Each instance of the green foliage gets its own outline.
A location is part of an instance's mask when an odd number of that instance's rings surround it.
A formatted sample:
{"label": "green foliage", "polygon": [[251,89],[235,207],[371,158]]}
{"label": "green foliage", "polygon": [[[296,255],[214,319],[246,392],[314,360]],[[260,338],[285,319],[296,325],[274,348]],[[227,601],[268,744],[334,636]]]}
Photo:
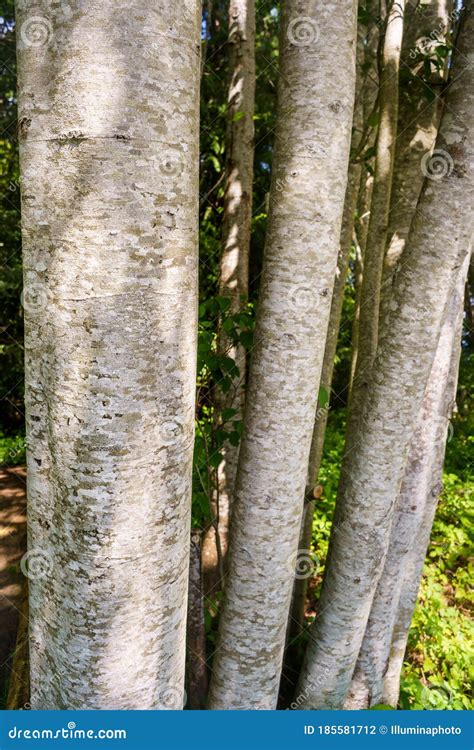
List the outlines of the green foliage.
{"label": "green foliage", "polygon": [[0,431],[0,465],[13,466],[24,464],[25,460],[25,452],[26,448],[24,435],[20,433],[13,435],[7,435]]}
{"label": "green foliage", "polygon": [[22,427],[23,373],[23,313],[21,305],[22,274],[21,257],[19,174],[16,132],[16,64],[13,1],[3,2],[3,15],[0,20],[0,213],[2,228],[2,236],[0,244],[0,307],[1,311],[0,328],[0,396],[2,407],[0,414],[0,428],[13,434]]}
{"label": "green foliage", "polygon": [[380,703],[373,706],[372,706],[370,710],[394,710],[394,707],[387,704]]}
{"label": "green foliage", "polygon": [[196,425],[196,435],[194,453],[193,492],[193,525],[202,528],[208,525],[212,519],[211,498],[214,490],[217,486],[217,470],[223,459],[223,450],[227,444],[235,446],[239,444],[242,430],[242,423],[236,408],[226,408],[217,413],[216,407],[220,393],[227,394],[233,390],[234,400],[238,397],[240,389],[244,386],[239,379],[240,373],[234,359],[226,352],[219,352],[217,345],[217,330],[221,327],[230,346],[240,344],[247,352],[252,346],[254,323],[254,306],[242,299],[242,311],[238,313],[230,312],[231,300],[224,297],[214,297],[202,303],[199,308]]}

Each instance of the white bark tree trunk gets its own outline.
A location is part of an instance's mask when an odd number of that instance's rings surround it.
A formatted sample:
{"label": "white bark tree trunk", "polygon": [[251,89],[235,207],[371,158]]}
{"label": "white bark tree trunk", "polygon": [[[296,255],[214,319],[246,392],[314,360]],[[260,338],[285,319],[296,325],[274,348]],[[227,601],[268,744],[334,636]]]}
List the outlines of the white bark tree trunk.
{"label": "white bark tree trunk", "polygon": [[[373,187],[373,157],[367,160],[371,167],[371,173],[367,168],[368,164],[364,161],[362,165],[357,202],[357,220],[355,224],[356,248],[356,255],[354,271],[355,299],[355,307],[351,335],[351,365],[349,389],[349,397],[354,377],[357,360],[361,295],[363,275],[363,259],[366,247]],[[379,28],[375,24],[367,30],[364,47],[362,95],[362,111],[363,131],[359,152],[361,148],[362,143],[368,148],[374,148],[376,140],[377,127],[370,124],[370,118],[376,109],[379,89],[379,71],[377,63],[377,56],[380,34]],[[358,156],[362,158],[362,152]]]}
{"label": "white bark tree trunk", "polygon": [[[210,691],[211,709],[275,709],[277,701],[286,630],[296,559],[310,444],[338,251],[349,154],[355,82],[356,4],[350,0],[322,7],[317,2],[288,0],[282,6],[278,121],[273,169],[270,216],[246,408],[244,434],[239,458],[229,555],[229,567]],[[334,49],[338,50],[338,65],[334,67]]]}
{"label": "white bark tree trunk", "polygon": [[[390,289],[395,269],[404,249],[413,216],[422,187],[424,176],[420,164],[423,157],[431,152],[434,146],[442,112],[442,102],[436,89],[445,82],[445,76],[436,72],[436,79],[429,84],[435,95],[432,101],[427,100],[427,85],[420,80],[410,86],[401,86],[398,119],[398,134],[396,144],[387,239],[387,247],[384,261],[381,293],[382,303],[390,296]],[[426,35],[428,29],[438,39],[446,40],[449,27],[452,2],[431,1],[420,6],[407,5],[401,62],[402,70],[413,70],[418,75],[423,64],[418,57],[420,50],[428,51],[433,44]],[[383,303],[380,318],[386,314]]]}
{"label": "white bark tree trunk", "polygon": [[368,396],[365,400],[358,432],[357,449],[345,453],[323,589],[298,687],[298,695],[304,708],[341,708],[345,700],[362,642],[378,580],[382,572],[388,545],[394,505],[400,488],[408,449],[434,357],[446,305],[453,289],[453,270],[462,265],[467,253],[472,232],[472,200],[474,196],[472,152],[472,133],[469,129],[474,105],[472,70],[469,66],[469,49],[472,42],[472,13],[469,5],[452,70],[452,81],[448,89],[445,110],[436,146],[448,166],[444,179],[426,179],[409,236],[403,262],[396,275],[390,306],[391,314],[382,331]]}
{"label": "white bark tree trunk", "polygon": [[196,0],[119,3],[106,0],[57,4],[17,0],[20,156],[22,175],[22,225],[24,249],[24,281],[29,539],[31,700],[34,709],[136,709],[181,708],[183,700],[193,438],[197,309],[197,235],[200,3]]}
{"label": "white bark tree trunk", "polygon": [[[228,96],[226,155],[226,180],[223,213],[223,243],[220,271],[219,295],[230,299],[230,313],[235,314],[242,310],[248,297],[249,253],[251,233],[254,144],[255,60],[255,13],[254,0],[230,0],[229,11],[229,58],[230,80]],[[246,351],[242,345],[235,346],[221,327],[218,336],[218,349],[220,354],[233,358],[239,371],[229,391],[224,393],[216,386],[216,402],[220,415],[226,408],[236,411],[230,421],[241,421],[243,417],[246,373]],[[222,554],[226,558],[232,497],[238,460],[238,447],[229,443],[223,449],[224,459],[218,470],[218,529]],[[215,529],[212,525],[205,536],[203,546],[203,562],[207,591],[212,590],[219,579]]]}
{"label": "white bark tree trunk", "polygon": [[[341,230],[340,245],[329,318],[319,389],[319,393],[324,394],[324,403],[318,399],[309,458],[305,494],[305,503],[299,544],[299,548],[310,551],[314,510],[314,492],[322,460],[335,358],[338,339],[354,229],[355,214],[362,166],[357,162],[349,164]],[[297,571],[290,613],[289,632],[290,641],[294,640],[302,631],[304,623],[305,606],[308,583],[311,576],[300,576]],[[358,96],[360,92],[360,65],[363,60],[359,60],[356,81],[355,105],[352,129],[351,152],[357,149],[362,127],[362,113]],[[358,40],[357,58],[363,50],[363,40]]]}
{"label": "white bark tree trunk", "polygon": [[[384,701],[384,678],[389,660],[392,638],[398,607],[406,588],[418,587],[433,517],[440,491],[446,438],[456,391],[462,323],[464,284],[467,272],[467,262],[458,273],[455,292],[449,301],[435,357],[410,447],[403,481],[395,509],[388,550],[382,575],[378,583],[361,649],[345,708],[362,709]],[[431,520],[425,532],[427,513]]]}
{"label": "white bark tree trunk", "polygon": [[397,131],[400,57],[404,24],[405,0],[392,0],[387,17],[380,70],[379,105],[378,109],[379,121],[376,144],[375,168],[366,245],[364,253],[364,267],[358,312],[357,357],[355,363],[348,415],[348,427],[347,434],[350,438],[354,433],[353,425],[359,423],[364,397],[368,387],[371,369],[376,353],[379,325],[380,291],[389,212]]}

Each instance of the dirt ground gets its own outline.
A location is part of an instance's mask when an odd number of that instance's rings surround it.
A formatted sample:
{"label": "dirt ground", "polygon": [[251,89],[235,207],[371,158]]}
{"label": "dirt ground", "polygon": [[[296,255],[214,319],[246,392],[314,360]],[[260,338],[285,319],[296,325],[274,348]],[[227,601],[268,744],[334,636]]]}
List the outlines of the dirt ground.
{"label": "dirt ground", "polygon": [[21,559],[26,550],[26,476],[24,467],[0,468],[0,685],[4,691],[11,663],[11,658],[15,645],[25,579],[20,568]]}

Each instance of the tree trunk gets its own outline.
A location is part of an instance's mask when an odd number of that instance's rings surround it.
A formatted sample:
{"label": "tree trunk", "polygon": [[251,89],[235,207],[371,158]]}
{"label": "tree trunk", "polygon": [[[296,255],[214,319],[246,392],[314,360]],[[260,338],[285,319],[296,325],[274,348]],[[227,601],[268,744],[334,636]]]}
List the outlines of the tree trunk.
{"label": "tree trunk", "polygon": [[[348,163],[355,83],[356,3],[346,0],[315,12],[312,2],[299,3],[287,0],[282,7],[278,120],[272,182],[270,216],[242,440],[237,477],[229,555],[229,568],[210,692],[211,709],[272,709],[276,707],[287,623],[295,569],[307,468],[338,251]],[[334,49],[338,49],[338,65],[334,67]]]}
{"label": "tree trunk", "polygon": [[[390,290],[396,265],[402,254],[423,183],[423,158],[430,154],[434,146],[442,111],[442,103],[437,90],[445,81],[445,77],[436,72],[429,84],[430,88],[436,94],[430,102],[427,98],[427,84],[418,78],[401,84],[400,93],[397,136],[387,238],[387,247],[384,262],[381,294],[382,304],[380,319],[386,314],[384,306],[390,295]],[[437,0],[431,0],[422,6],[407,5],[401,62],[403,72],[412,71],[414,75],[422,74],[423,61],[419,61],[419,50],[426,51],[427,29],[435,31],[442,39],[446,38],[449,26],[452,3],[441,3]]]}
{"label": "tree trunk", "polygon": [[194,530],[191,534],[189,581],[187,632],[187,689],[188,707],[193,710],[204,709],[207,695],[208,678],[207,673],[205,624],[204,617],[204,604],[201,559],[201,533]]}
{"label": "tree trunk", "polygon": [[446,303],[453,291],[453,269],[461,266],[466,256],[472,231],[473,167],[470,161],[473,146],[468,128],[473,114],[474,100],[472,72],[466,57],[472,41],[472,17],[470,6],[452,69],[452,82],[448,89],[445,112],[436,145],[450,167],[443,180],[427,178],[410,232],[403,261],[396,275],[390,307],[391,314],[382,331],[370,389],[362,411],[356,451],[345,451],[323,589],[298,688],[298,695],[304,708],[341,708],[345,700],[362,642],[378,580],[382,572],[388,546],[393,509],[402,481],[406,457],[437,346]]}
{"label": "tree trunk", "polygon": [[[228,95],[226,158],[226,180],[223,213],[223,247],[221,260],[219,292],[220,296],[230,299],[230,314],[236,314],[242,310],[248,297],[249,253],[251,232],[252,202],[255,78],[255,13],[254,0],[230,0],[229,15],[229,57],[230,79]],[[230,409],[234,411],[231,421],[240,422],[243,418],[246,371],[246,351],[242,345],[234,345],[221,326],[218,335],[218,350],[220,354],[233,358],[239,370],[239,376],[234,378],[232,388],[225,394],[216,385],[215,396],[219,419],[223,412]],[[220,505],[215,515],[219,517],[218,531],[223,559],[227,555],[230,512],[238,458],[238,447],[227,443],[223,449],[224,459],[218,470],[219,493],[214,502]],[[214,526],[211,526],[205,536],[203,546],[203,560],[206,592],[216,592],[220,578]]]}
{"label": "tree trunk", "polygon": [[[314,491],[317,481],[323,453],[324,441],[329,410],[330,394],[345,290],[354,225],[354,220],[360,176],[360,163],[350,163],[348,173],[348,179],[345,198],[338,260],[330,311],[326,342],[321,373],[318,402],[311,444],[305,495],[305,504],[299,548],[309,552],[311,546],[313,514],[314,512]],[[295,579],[292,605],[290,615],[290,640],[294,639],[303,631],[306,595],[310,576],[297,575]],[[361,126],[354,123],[352,128]]]}
{"label": "tree trunk", "polygon": [[[382,701],[391,705],[396,705],[399,697],[401,671],[410,627],[430,538],[431,531],[441,487],[445,448],[445,437],[438,442],[435,455],[432,461],[433,473],[430,492],[427,494],[426,505],[419,529],[417,543],[410,551],[407,557],[405,568],[406,572],[399,599],[392,636],[389,656],[383,683],[383,690],[381,696]],[[455,394],[460,348],[454,354],[447,392],[451,391],[453,398]],[[446,404],[450,410],[451,406],[446,399]],[[445,424],[445,429],[449,428],[449,424]]]}
{"label": "tree trunk", "polygon": [[[347,702],[346,708],[363,709],[384,701],[384,677],[389,660],[391,641],[399,603],[407,587],[412,589],[412,579],[417,568],[415,589],[417,590],[428,543],[431,524],[441,487],[443,460],[448,427],[456,392],[462,324],[463,292],[467,269],[466,262],[458,275],[455,292],[448,304],[436,354],[411,443],[404,478],[395,509],[388,550],[383,572],[378,584]],[[427,513],[431,521],[426,535],[425,527]]]}
{"label": "tree trunk", "polygon": [[367,390],[370,373],[377,347],[381,280],[390,202],[395,147],[397,135],[398,93],[400,54],[403,33],[405,0],[392,0],[386,23],[380,72],[379,103],[378,111],[379,121],[376,145],[375,170],[365,251],[360,303],[358,314],[357,358],[355,363],[348,417],[348,436],[354,433],[350,425],[359,423],[364,394]]}
{"label": "tree trunk", "polygon": [[[363,261],[367,241],[373,186],[373,157],[366,158],[362,152],[358,157],[363,160],[360,177],[360,182],[357,200],[357,219],[355,223],[356,254],[354,268],[355,304],[351,335],[351,364],[349,388],[349,398],[354,377],[357,359],[361,295],[363,275]],[[364,48],[364,59],[362,91],[362,110],[363,128],[362,143],[366,144],[368,150],[373,149],[375,145],[378,126],[370,121],[377,108],[379,87],[379,72],[377,62],[380,33],[379,26],[375,24],[367,30]],[[367,7],[371,9],[371,2]]]}
{"label": "tree trunk", "polygon": [[125,5],[103,0],[69,6],[17,1],[20,160],[22,177],[29,541],[31,696],[33,709],[140,709],[181,708],[183,699],[193,440],[197,309],[197,233],[200,3],[186,0],[178,6],[159,0],[151,6],[144,0]]}

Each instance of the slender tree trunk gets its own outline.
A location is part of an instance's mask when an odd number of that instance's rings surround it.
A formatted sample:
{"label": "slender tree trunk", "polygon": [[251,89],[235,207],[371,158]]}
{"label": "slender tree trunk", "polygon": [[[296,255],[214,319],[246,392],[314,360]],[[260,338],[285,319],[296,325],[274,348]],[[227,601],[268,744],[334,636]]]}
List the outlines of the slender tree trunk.
{"label": "slender tree trunk", "polygon": [[[435,513],[440,491],[445,449],[445,440],[441,440],[438,444],[432,465],[433,469],[432,490],[428,493],[425,511],[419,529],[417,543],[410,552],[405,565],[407,572],[402,586],[393,630],[389,657],[384,678],[381,700],[391,705],[396,705],[399,697],[401,669],[406,648],[407,639],[415,606]],[[459,355],[459,348],[452,364],[453,368],[450,376],[452,381],[448,382],[448,393],[450,388],[455,392]]]}
{"label": "slender tree trunk", "polygon": [[[354,272],[355,298],[355,306],[351,337],[351,368],[349,388],[349,396],[352,386],[357,360],[361,295],[363,276],[363,261],[367,241],[374,177],[373,179],[373,157],[368,159],[370,170],[364,160],[361,169],[360,182],[357,200],[357,219],[355,223],[356,253]],[[375,25],[367,31],[364,49],[364,75],[362,87],[362,110],[363,128],[362,141],[370,149],[375,146],[377,130],[377,126],[371,123],[371,117],[376,110],[377,106],[379,87],[379,73],[377,63],[377,53],[380,40],[380,31]],[[362,153],[358,156],[362,159]]]}
{"label": "slender tree trunk", "polygon": [[[349,153],[355,82],[356,4],[349,0],[314,11],[313,3],[288,0],[282,6],[278,120],[272,182],[270,216],[246,408],[243,439],[240,452],[229,555],[229,568],[210,692],[211,709],[274,709],[277,703],[280,675],[298,544],[309,452],[338,252]],[[334,67],[334,49],[338,49],[338,65]]]}
{"label": "slender tree trunk", "polygon": [[[352,387],[357,361],[359,330],[360,307],[363,276],[363,258],[365,246],[360,243],[359,234],[360,233],[356,232],[356,241],[354,271],[355,303],[354,308],[354,316],[352,324],[351,337],[351,363],[349,385],[349,398]],[[373,183],[373,177],[365,175],[367,187],[364,190],[364,194],[371,195],[371,187]]]}
{"label": "slender tree trunk", "polygon": [[[400,94],[397,135],[387,238],[387,246],[383,269],[381,296],[382,296],[381,320],[387,312],[383,308],[390,296],[390,290],[396,265],[402,254],[422,187],[424,176],[422,165],[424,159],[428,158],[434,146],[442,111],[442,100],[436,95],[430,102],[427,98],[427,85],[420,78],[401,85]],[[422,75],[423,61],[419,59],[420,51],[428,52],[426,48],[427,29],[441,39],[447,39],[452,3],[441,3],[437,0],[432,0],[422,6],[407,5],[401,62],[402,70]],[[444,77],[437,72],[429,83],[430,89],[435,91],[446,82]]]}
{"label": "slender tree trunk", "polygon": [[366,246],[364,254],[364,270],[362,280],[360,304],[358,314],[357,354],[351,391],[350,406],[348,417],[348,436],[353,433],[351,425],[359,423],[364,394],[367,390],[371,369],[377,348],[381,280],[389,212],[395,148],[397,133],[399,69],[400,65],[400,53],[403,33],[405,0],[392,0],[387,17],[380,70],[379,105],[378,109],[379,121],[376,145],[375,169]]}
{"label": "slender tree trunk", "polygon": [[[441,114],[441,101],[435,96],[432,102],[427,101],[425,84],[411,81],[409,89],[402,86],[400,91],[399,132],[396,148],[387,253],[385,258],[380,319],[384,320],[389,315],[390,289],[396,265],[400,261],[423,182],[423,159],[432,152]],[[407,510],[396,511],[385,568],[374,599],[366,633],[346,705],[351,708],[363,708],[381,700],[383,673],[387,663],[392,629],[402,578],[396,574],[403,558],[402,550],[409,546],[411,524],[399,533],[397,520]],[[418,51],[426,46],[426,30],[431,29],[444,39],[448,30],[450,8],[433,0],[421,10],[409,5],[407,9],[402,54],[402,65],[407,68],[414,65],[413,61],[418,59]],[[423,488],[431,476],[430,452],[423,441],[423,434],[429,430],[425,423],[430,411],[422,405],[420,415],[421,423],[417,427],[408,458],[408,467],[412,462],[428,471],[428,479],[418,476],[414,486],[423,497]],[[434,412],[439,412],[442,393],[436,392],[436,388],[444,390],[447,372],[442,375],[440,360],[442,352],[438,351],[425,395],[425,402],[435,403]],[[452,336],[454,322],[451,315],[447,330],[443,330],[440,341],[446,355],[448,333]],[[403,487],[397,503],[407,503],[409,494]],[[414,514],[409,512],[407,518],[414,522]],[[424,451],[426,461],[420,461]],[[416,507],[419,513],[420,501]]]}
{"label": "slender tree trunk", "polygon": [[206,639],[205,632],[203,587],[201,563],[201,533],[194,530],[191,534],[189,581],[187,632],[187,702],[190,709],[204,709],[206,700],[208,682],[206,656]]}
{"label": "slender tree trunk", "polygon": [[35,4],[17,0],[20,159],[22,174],[22,213],[25,323],[30,605],[31,702],[34,709],[140,709],[181,708],[183,699],[194,411],[197,287],[197,231],[200,3],[194,0],[179,3],[136,1],[132,6],[97,0],[67,8],[41,0]]}
{"label": "slender tree trunk", "polygon": [[[229,57],[230,79],[228,95],[228,115],[226,157],[226,179],[223,214],[223,247],[221,260],[219,292],[220,296],[230,299],[230,313],[235,314],[241,311],[248,296],[248,273],[252,210],[252,198],[255,82],[255,13],[254,0],[231,0],[229,8]],[[216,387],[216,404],[219,412],[218,419],[227,409],[236,412],[228,419],[241,422],[243,416],[246,370],[246,351],[242,345],[235,346],[221,326],[217,337],[219,354],[232,357],[240,371],[228,393],[224,393]],[[215,502],[220,504],[215,514],[219,516],[218,532],[224,561],[227,553],[230,512],[238,458],[238,446],[227,444],[224,448],[224,459],[218,470],[219,492]],[[211,526],[204,539],[203,556],[206,592],[215,591],[220,578],[214,526]]]}
{"label": "slender tree trunk", "polygon": [[[311,445],[305,494],[305,505],[299,546],[300,550],[310,550],[312,533],[312,525],[314,509],[314,492],[318,477],[323,453],[324,441],[328,416],[330,393],[345,290],[354,225],[354,220],[360,177],[360,163],[350,163],[348,173],[348,179],[345,198],[338,260],[330,311],[326,342],[321,373],[318,403]],[[292,605],[290,615],[290,640],[296,638],[302,631],[304,623],[305,605],[308,582],[312,574],[302,576],[298,575],[295,579]],[[360,123],[353,122],[353,129],[360,127]]]}
{"label": "slender tree trunk", "polygon": [[471,205],[474,196],[472,154],[472,134],[469,130],[474,104],[472,73],[467,56],[472,40],[472,14],[469,5],[452,70],[452,81],[448,89],[445,112],[436,145],[450,167],[443,180],[427,178],[410,232],[403,261],[396,275],[390,307],[391,314],[382,331],[370,389],[362,411],[356,451],[347,450],[344,459],[323,589],[298,687],[298,695],[304,708],[341,708],[345,700],[362,642],[372,602],[388,548],[393,509],[403,477],[405,461],[439,338],[444,311],[453,289],[453,269],[461,266],[466,256],[472,231]]}
{"label": "slender tree trunk", "polygon": [[[347,702],[345,707],[363,709],[383,701],[384,677],[389,659],[391,643],[399,602],[407,586],[411,588],[411,580],[419,563],[421,572],[431,529],[430,523],[427,540],[424,531],[427,512],[432,520],[440,491],[447,430],[455,397],[459,362],[463,304],[463,291],[467,268],[466,262],[458,274],[455,291],[448,304],[436,354],[411,443],[404,478],[395,509],[388,550],[383,572],[378,584]],[[419,584],[419,575],[416,575],[416,590]]]}

